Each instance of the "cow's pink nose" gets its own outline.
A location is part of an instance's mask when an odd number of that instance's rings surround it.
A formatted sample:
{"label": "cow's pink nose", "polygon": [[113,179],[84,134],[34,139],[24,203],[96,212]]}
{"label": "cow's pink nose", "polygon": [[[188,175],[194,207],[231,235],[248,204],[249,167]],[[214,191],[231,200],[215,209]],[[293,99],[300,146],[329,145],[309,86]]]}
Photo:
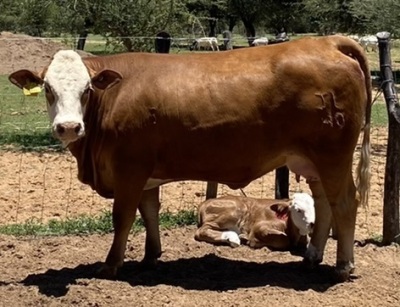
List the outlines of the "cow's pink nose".
{"label": "cow's pink nose", "polygon": [[78,135],[82,128],[82,126],[80,123],[66,122],[67,123],[57,124],[56,127],[56,132],[57,132],[59,136],[68,135],[74,135],[72,134]]}

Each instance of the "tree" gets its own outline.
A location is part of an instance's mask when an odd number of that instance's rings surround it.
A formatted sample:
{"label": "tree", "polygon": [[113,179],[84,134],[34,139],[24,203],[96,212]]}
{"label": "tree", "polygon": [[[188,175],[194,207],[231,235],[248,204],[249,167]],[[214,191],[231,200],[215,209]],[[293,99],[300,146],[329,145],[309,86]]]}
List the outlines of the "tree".
{"label": "tree", "polygon": [[260,0],[228,0],[228,11],[230,11],[233,16],[238,16],[241,20],[246,30],[246,34],[248,41],[250,47],[252,43],[256,34],[255,24],[259,21],[266,6],[266,1]]}
{"label": "tree", "polygon": [[189,0],[186,5],[189,12],[195,16],[199,17],[203,17],[207,19],[209,28],[208,37],[215,37],[217,33],[216,29],[219,20],[224,18],[227,13],[227,0],[219,0],[215,1],[209,0]]}
{"label": "tree", "polygon": [[22,12],[21,6],[15,5],[15,1],[13,0],[2,0],[0,3],[0,31],[17,31],[19,27],[19,17],[21,14],[21,10]]}
{"label": "tree", "polygon": [[395,38],[400,36],[400,0],[388,0],[384,1],[378,0],[353,0],[349,6],[349,10],[357,21],[358,28],[357,29],[359,33],[372,33],[374,34],[381,31],[389,31]]}
{"label": "tree", "polygon": [[154,45],[154,38],[155,34],[164,29],[173,21],[174,13],[174,0],[131,0],[109,1],[103,0],[102,4],[99,8],[95,29],[99,33],[107,38],[109,42],[117,48],[122,45],[126,51],[150,51]]}

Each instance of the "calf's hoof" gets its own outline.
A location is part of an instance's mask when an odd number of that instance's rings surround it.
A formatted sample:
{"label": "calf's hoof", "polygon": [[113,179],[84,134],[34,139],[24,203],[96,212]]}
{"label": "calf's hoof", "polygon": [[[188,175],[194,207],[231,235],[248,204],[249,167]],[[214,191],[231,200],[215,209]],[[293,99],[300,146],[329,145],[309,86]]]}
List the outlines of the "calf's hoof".
{"label": "calf's hoof", "polygon": [[354,273],[355,269],[354,264],[351,262],[338,262],[335,269],[336,280],[339,282],[343,282],[350,281],[353,273]]}
{"label": "calf's hoof", "polygon": [[226,241],[230,246],[234,248],[240,246],[241,242],[239,235],[236,232],[232,231],[224,231],[221,236],[221,239]]}
{"label": "calf's hoof", "polygon": [[96,276],[99,278],[104,279],[115,280],[117,275],[118,267],[116,266],[111,266],[104,263],[100,269],[96,272]]}

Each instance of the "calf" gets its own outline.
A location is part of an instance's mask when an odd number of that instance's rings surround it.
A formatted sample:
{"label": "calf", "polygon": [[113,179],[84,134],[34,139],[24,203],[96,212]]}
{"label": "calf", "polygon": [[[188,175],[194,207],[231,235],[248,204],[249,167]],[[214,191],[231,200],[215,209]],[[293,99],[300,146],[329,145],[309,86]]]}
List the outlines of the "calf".
{"label": "calf", "polygon": [[305,193],[295,193],[292,200],[259,199],[233,196],[227,196],[216,199],[210,199],[200,204],[198,211],[199,219],[199,227],[195,234],[195,240],[216,244],[227,244],[233,247],[237,247],[243,241],[252,248],[260,248],[265,246],[274,250],[289,250],[293,248],[306,248],[307,244],[307,235],[311,233],[315,220],[315,215],[314,202],[311,196]]}
{"label": "calf", "polygon": [[268,38],[266,37],[259,37],[261,38],[254,39],[254,41],[252,43],[253,46],[257,46],[268,45]]}
{"label": "calf", "polygon": [[369,47],[370,47],[372,52],[377,52],[378,42],[378,40],[376,36],[372,35],[368,35],[360,38],[359,41],[360,45],[365,49],[365,51],[369,52],[368,46]]}

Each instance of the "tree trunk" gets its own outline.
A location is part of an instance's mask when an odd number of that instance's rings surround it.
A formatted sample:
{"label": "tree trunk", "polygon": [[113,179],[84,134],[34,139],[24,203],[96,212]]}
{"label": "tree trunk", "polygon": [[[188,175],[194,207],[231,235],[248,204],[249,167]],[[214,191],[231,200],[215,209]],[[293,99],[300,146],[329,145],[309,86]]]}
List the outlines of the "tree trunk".
{"label": "tree trunk", "polygon": [[215,19],[209,19],[209,37],[216,37],[216,32],[217,20]]}
{"label": "tree trunk", "polygon": [[252,22],[250,21],[248,21],[242,20],[246,30],[246,34],[249,46],[252,46],[252,44],[255,38],[255,32],[256,34],[255,28]]}
{"label": "tree trunk", "polygon": [[84,50],[85,45],[88,34],[88,31],[87,30],[83,30],[80,34],[78,39],[77,46],[77,50]]}
{"label": "tree trunk", "polygon": [[229,17],[229,31],[232,33],[237,21],[238,20],[234,17]]}

